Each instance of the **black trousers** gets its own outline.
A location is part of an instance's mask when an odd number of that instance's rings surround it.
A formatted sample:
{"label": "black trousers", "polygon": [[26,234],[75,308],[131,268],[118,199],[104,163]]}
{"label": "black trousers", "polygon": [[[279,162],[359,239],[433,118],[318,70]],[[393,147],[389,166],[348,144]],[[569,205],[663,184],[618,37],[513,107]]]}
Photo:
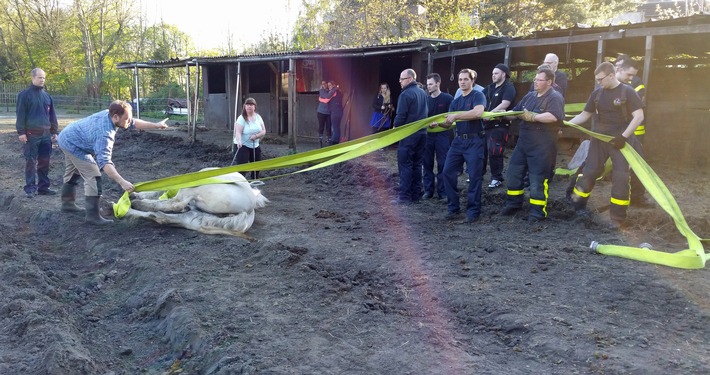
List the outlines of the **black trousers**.
{"label": "black trousers", "polygon": [[[260,146],[255,148],[254,149],[246,146],[243,146],[237,150],[236,160],[238,165],[246,164],[246,163],[258,161],[262,160],[261,150]],[[258,179],[259,177],[259,171],[255,171],[247,172],[246,171],[242,174],[248,179]],[[246,175],[251,172],[251,178]]]}

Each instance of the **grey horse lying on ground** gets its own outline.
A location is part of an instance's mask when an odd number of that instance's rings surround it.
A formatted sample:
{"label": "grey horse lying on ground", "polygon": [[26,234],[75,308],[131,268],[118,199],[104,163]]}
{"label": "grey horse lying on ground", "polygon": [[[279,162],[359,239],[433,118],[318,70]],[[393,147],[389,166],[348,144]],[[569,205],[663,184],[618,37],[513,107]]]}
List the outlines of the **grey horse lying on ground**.
{"label": "grey horse lying on ground", "polygon": [[247,237],[243,234],[250,229],[254,221],[256,208],[264,207],[269,200],[261,194],[260,190],[253,186],[239,173],[235,172],[217,177],[230,183],[207,184],[195,187],[183,188],[173,197],[169,199],[158,199],[164,192],[152,192],[132,193],[131,198],[131,209],[127,212],[126,217],[137,217],[149,219],[161,224],[167,224],[185,228],[208,234],[223,234]]}

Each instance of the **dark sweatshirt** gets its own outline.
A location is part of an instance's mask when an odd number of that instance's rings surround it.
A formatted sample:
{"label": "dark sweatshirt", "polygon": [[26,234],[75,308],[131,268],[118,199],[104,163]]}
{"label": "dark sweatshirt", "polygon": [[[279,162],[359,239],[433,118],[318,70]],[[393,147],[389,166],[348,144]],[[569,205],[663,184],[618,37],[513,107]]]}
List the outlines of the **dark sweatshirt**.
{"label": "dark sweatshirt", "polygon": [[50,95],[42,87],[31,85],[29,87],[18,94],[16,108],[16,128],[19,135],[35,135],[58,134],[58,123],[52,99]]}

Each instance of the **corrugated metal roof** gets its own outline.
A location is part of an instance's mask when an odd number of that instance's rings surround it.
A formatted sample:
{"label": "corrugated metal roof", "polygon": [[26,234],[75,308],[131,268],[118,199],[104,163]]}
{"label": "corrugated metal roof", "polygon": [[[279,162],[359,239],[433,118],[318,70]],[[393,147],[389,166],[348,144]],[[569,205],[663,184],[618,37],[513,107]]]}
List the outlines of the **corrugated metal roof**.
{"label": "corrugated metal roof", "polygon": [[198,64],[205,65],[240,61],[244,62],[266,60],[277,60],[315,58],[327,58],[357,56],[362,56],[383,53],[389,53],[397,51],[415,51],[427,48],[431,48],[432,43],[443,44],[447,44],[454,43],[454,41],[443,39],[438,39],[426,38],[404,43],[394,43],[347,48],[317,49],[302,51],[296,51],[274,52],[255,54],[245,54],[203,57],[191,57],[176,59],[172,59],[165,61],[151,60],[143,62],[122,62],[116,65],[118,69],[128,69],[137,66],[140,68],[165,68],[185,66],[186,64],[193,65]]}
{"label": "corrugated metal roof", "polygon": [[292,51],[251,54],[243,54],[212,57],[183,57],[163,61],[151,60],[143,62],[124,62],[117,64],[117,69],[142,68],[167,68],[198,64],[205,65],[238,62],[271,61],[293,59],[320,58],[352,57],[391,53],[420,51],[428,49],[434,51],[453,51],[472,47],[489,46],[514,41],[579,36],[648,28],[697,25],[706,25],[710,23],[710,15],[699,14],[688,17],[631,24],[588,27],[578,25],[570,28],[562,29],[536,31],[526,36],[513,38],[502,36],[495,36],[491,35],[467,41],[458,41],[428,38],[402,43],[395,43],[348,48],[318,49],[302,51]]}

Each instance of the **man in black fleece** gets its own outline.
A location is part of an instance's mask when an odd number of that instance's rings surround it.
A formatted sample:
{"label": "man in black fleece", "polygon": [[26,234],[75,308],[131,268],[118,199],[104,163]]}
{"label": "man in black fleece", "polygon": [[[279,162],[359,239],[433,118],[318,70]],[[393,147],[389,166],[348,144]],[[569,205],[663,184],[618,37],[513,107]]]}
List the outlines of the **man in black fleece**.
{"label": "man in black fleece", "polygon": [[26,160],[24,192],[28,198],[32,198],[35,194],[44,195],[55,195],[56,191],[50,189],[49,168],[52,145],[56,140],[58,132],[58,123],[52,98],[44,89],[46,74],[41,68],[34,68],[31,72],[31,79],[32,83],[29,87],[18,94],[16,106],[16,127],[20,140],[24,145],[24,155]]}

